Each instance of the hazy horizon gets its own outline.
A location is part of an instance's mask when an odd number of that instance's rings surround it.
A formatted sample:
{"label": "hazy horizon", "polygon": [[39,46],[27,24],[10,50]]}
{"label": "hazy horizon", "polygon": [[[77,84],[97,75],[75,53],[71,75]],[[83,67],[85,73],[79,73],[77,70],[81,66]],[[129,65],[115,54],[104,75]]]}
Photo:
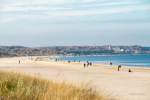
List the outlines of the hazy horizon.
{"label": "hazy horizon", "polygon": [[0,45],[1,46],[2,46],[6,47],[4,46],[8,47],[6,46],[10,47],[27,47],[32,48],[45,47],[86,47],[90,46],[88,47],[92,46],[90,47],[94,46],[92,47],[101,46],[137,46],[146,47],[150,47],[150,46],[136,45],[109,45],[105,44],[107,45],[58,45],[44,46],[31,46],[17,45]]}
{"label": "hazy horizon", "polygon": [[4,45],[12,46],[14,45],[31,47],[58,46],[72,46],[77,45],[81,46],[88,45],[95,46],[100,45],[133,45],[150,46],[150,0],[68,0],[31,0],[12,0],[14,1],[6,0],[1,0],[0,3],[0,45]]}

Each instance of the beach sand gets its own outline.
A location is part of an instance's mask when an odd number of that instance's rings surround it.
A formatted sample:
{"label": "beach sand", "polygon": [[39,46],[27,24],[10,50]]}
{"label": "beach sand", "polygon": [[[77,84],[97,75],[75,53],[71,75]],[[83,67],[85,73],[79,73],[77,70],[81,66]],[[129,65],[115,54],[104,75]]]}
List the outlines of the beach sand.
{"label": "beach sand", "polygon": [[[48,61],[45,56],[45,58],[39,60],[43,60],[41,61],[37,61],[29,59],[31,58],[25,57],[16,57],[12,58],[1,58],[0,61],[0,70],[3,71],[15,72],[23,74],[25,74],[42,78],[50,80],[52,80],[60,82],[72,83],[76,85],[81,85],[83,84],[88,86],[107,96],[114,98],[116,100],[150,100],[150,69],[146,68],[136,68],[130,67],[133,72],[129,73],[128,71],[129,67],[127,67],[123,66],[120,72],[117,71],[117,66],[113,66],[101,64],[96,64],[88,68],[84,68],[82,62],[80,63],[74,63],[60,62]],[[21,64],[18,64],[19,60],[21,61]]]}

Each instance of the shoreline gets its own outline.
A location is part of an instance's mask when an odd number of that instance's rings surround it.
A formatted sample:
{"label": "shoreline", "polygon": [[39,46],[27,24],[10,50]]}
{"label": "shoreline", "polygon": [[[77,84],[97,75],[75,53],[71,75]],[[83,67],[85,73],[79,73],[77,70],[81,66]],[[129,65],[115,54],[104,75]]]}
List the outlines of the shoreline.
{"label": "shoreline", "polygon": [[[96,61],[88,60],[88,59],[84,61],[79,59],[79,60],[74,59],[76,60],[71,59],[67,58],[69,59],[65,59],[63,60],[63,58],[67,57],[65,58],[69,57],[73,58],[71,57],[91,57],[89,56],[95,57],[100,56],[101,57],[106,56],[104,57],[109,56],[107,57],[112,56],[117,56],[115,55],[85,55],[81,56],[65,56],[61,57],[61,56],[57,58],[62,60],[68,62],[66,61],[77,62],[81,62],[86,63],[87,61],[91,62],[95,64],[104,64],[109,65],[110,62],[114,63],[112,64],[116,66],[120,65],[125,66],[139,68],[137,67],[146,68],[150,68],[150,65],[148,64],[143,65],[145,64],[143,63],[137,63],[139,62],[135,63],[137,62],[129,63],[122,63],[118,61],[117,62],[112,60],[109,60],[105,61],[107,60],[101,61]],[[133,54],[136,55],[141,55],[141,54]],[[121,55],[121,56],[125,56],[126,54],[125,53],[125,55]],[[146,55],[147,54],[143,54],[142,55]],[[127,55],[129,55],[131,54],[128,54]],[[57,59],[56,57],[55,59]]]}
{"label": "shoreline", "polygon": [[[132,66],[122,65],[122,67],[127,68],[140,69],[146,69],[150,70],[150,66]],[[101,66],[113,67],[117,67],[119,64],[114,64],[112,65],[104,63],[99,63],[101,62],[96,63],[91,61],[93,63],[93,67],[94,65],[99,66],[103,65]],[[57,61],[58,63],[61,62],[61,63],[65,62],[67,64],[79,64],[83,65],[83,64],[87,62],[85,61],[79,61],[81,62],[75,61],[76,62],[72,61],[69,63],[67,62],[69,61],[63,60],[59,61]],[[49,60],[50,63],[51,61],[54,62],[56,61],[53,60]],[[121,65],[122,64],[120,64],[120,65]]]}
{"label": "shoreline", "polygon": [[[23,58],[34,61],[35,60],[36,61],[36,59],[40,59],[41,60],[37,60],[37,61],[52,62],[56,62],[54,58],[50,59],[49,60],[49,56],[23,56],[19,57],[1,57],[0,59],[9,59],[13,58],[11,59],[15,58],[13,59],[18,58]],[[138,69],[144,69],[147,70],[145,69],[150,70],[150,66],[134,66],[122,65],[123,68],[127,68]],[[115,64],[111,65],[107,63],[105,63],[97,62],[97,63],[90,61],[94,64],[92,65],[101,66],[114,67],[118,67],[116,66],[120,65],[122,64]],[[72,61],[69,63],[75,64],[79,64],[84,65],[82,64],[86,63],[86,61],[82,61],[78,62],[80,61],[74,61],[76,62]],[[62,63],[66,62],[64,63],[69,64],[67,60],[59,60],[61,61],[56,61],[60,63],[61,62]]]}

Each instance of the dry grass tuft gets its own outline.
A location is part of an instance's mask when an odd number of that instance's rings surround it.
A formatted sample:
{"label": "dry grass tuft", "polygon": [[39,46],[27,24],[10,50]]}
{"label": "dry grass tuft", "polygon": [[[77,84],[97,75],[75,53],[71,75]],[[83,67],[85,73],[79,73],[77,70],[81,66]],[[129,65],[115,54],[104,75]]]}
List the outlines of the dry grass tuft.
{"label": "dry grass tuft", "polygon": [[92,90],[93,89],[88,89],[83,86],[78,87],[71,85],[70,85],[63,83],[58,83],[51,81],[44,80],[27,76],[25,76],[18,74],[14,73],[10,73],[0,72],[0,100],[104,100],[102,95],[101,97],[97,92]]}

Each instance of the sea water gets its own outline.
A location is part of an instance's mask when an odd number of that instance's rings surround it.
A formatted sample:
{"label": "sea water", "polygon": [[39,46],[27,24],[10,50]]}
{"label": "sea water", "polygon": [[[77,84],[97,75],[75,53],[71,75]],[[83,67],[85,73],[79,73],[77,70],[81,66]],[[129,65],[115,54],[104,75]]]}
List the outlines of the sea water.
{"label": "sea water", "polygon": [[131,66],[150,67],[150,54],[135,54],[137,55],[133,54],[135,55],[131,54],[123,54],[121,55],[91,55],[85,56],[87,55],[79,56],[64,56],[62,59],[66,61],[76,61],[74,62],[79,61],[84,62],[89,61],[95,63],[100,63],[109,64],[111,62],[116,65],[120,65]]}

